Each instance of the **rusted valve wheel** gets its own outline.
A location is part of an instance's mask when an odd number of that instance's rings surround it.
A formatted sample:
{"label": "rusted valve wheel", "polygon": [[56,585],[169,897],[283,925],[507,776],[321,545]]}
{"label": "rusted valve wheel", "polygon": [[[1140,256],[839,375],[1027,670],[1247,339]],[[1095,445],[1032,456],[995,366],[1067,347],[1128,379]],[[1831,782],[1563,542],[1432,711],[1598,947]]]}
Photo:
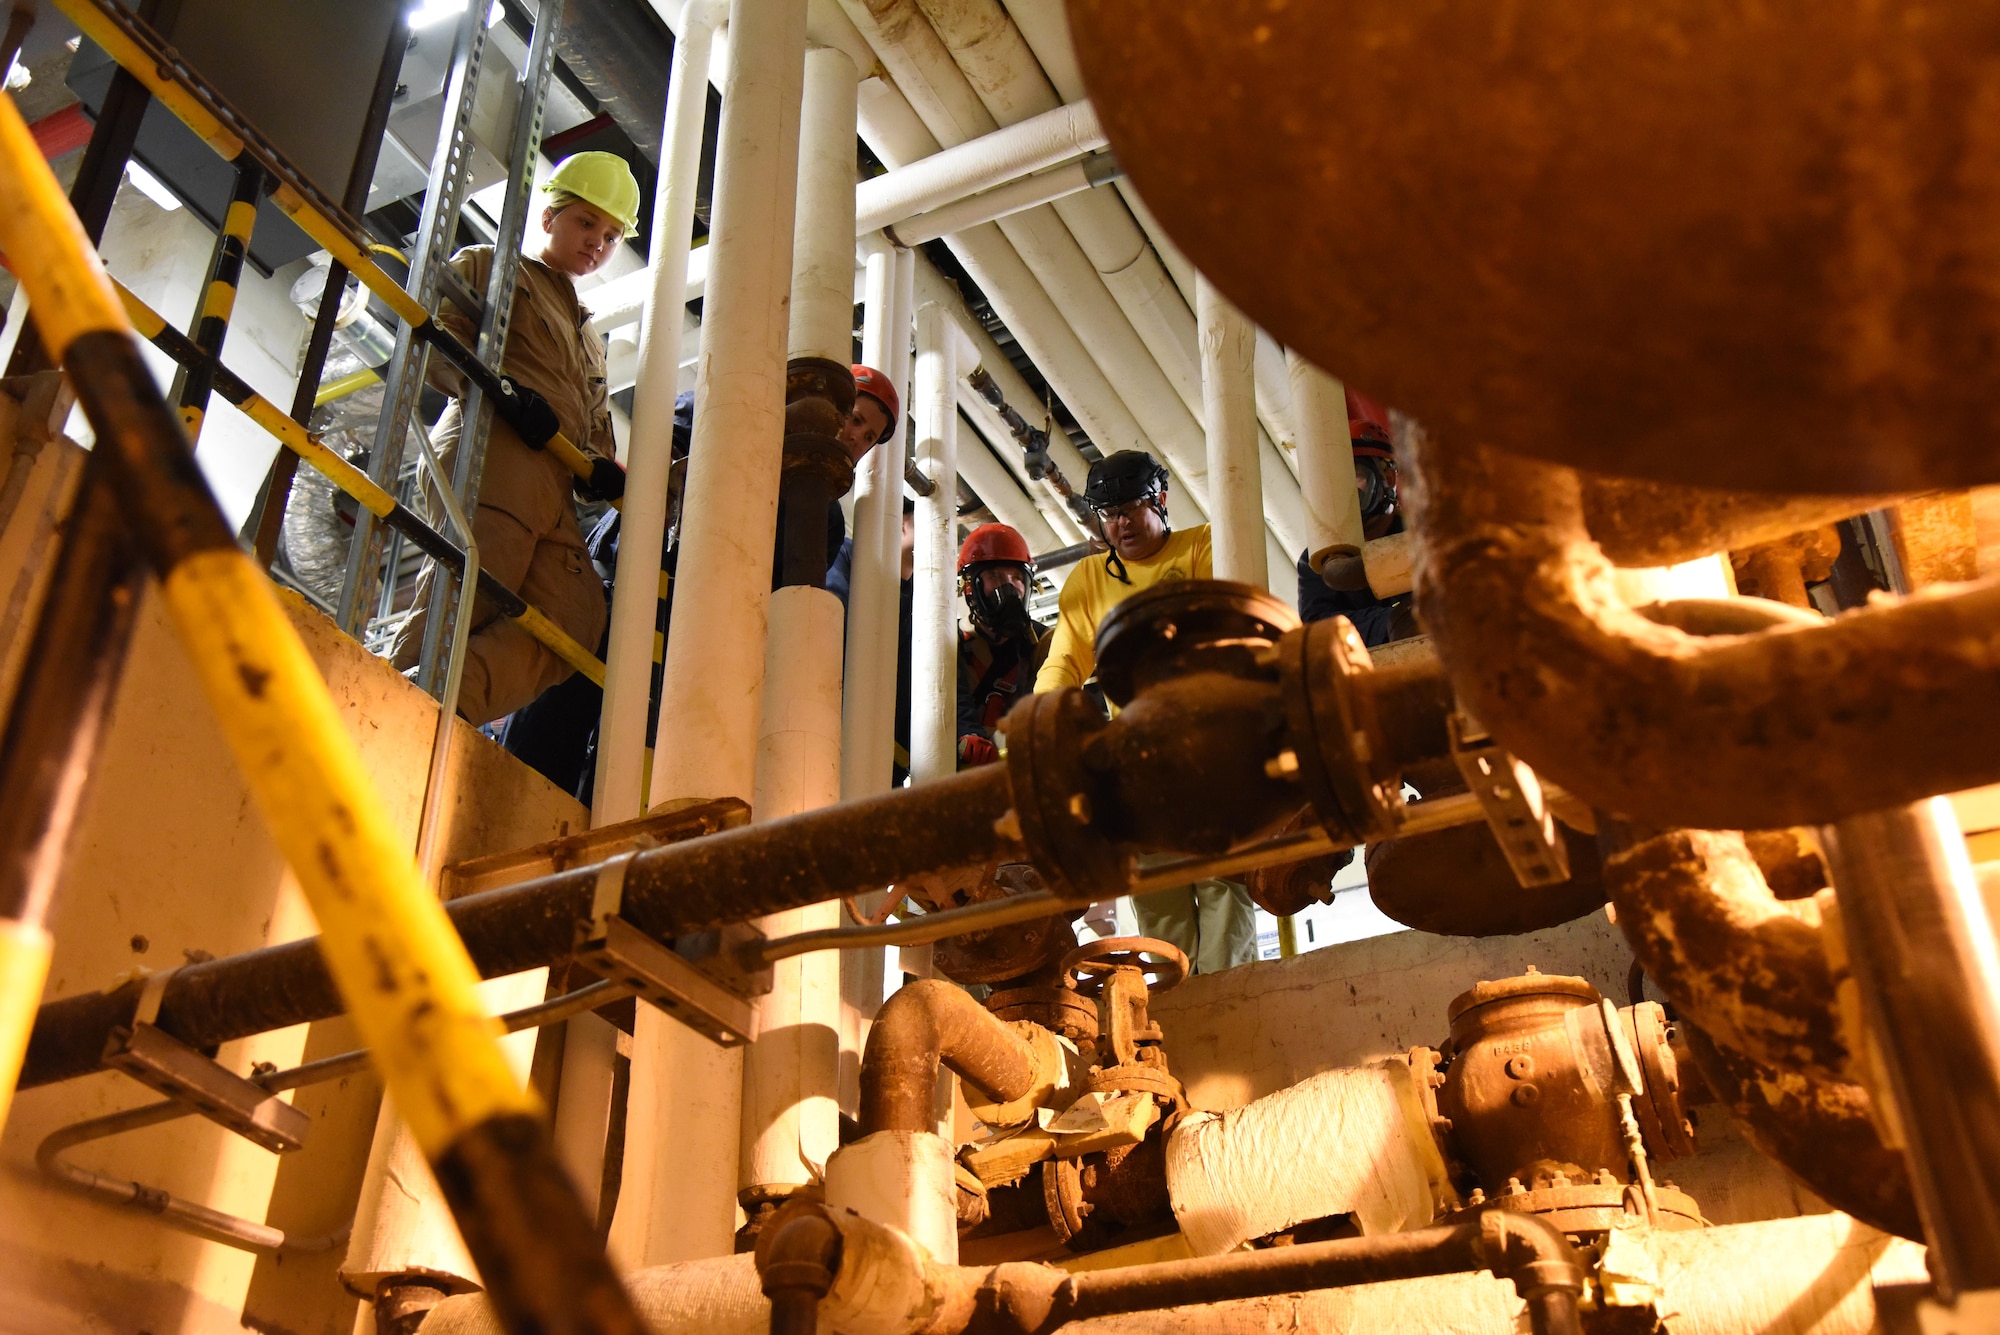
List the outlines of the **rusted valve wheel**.
{"label": "rusted valve wheel", "polygon": [[1136,968],[1144,971],[1149,991],[1156,993],[1177,985],[1188,976],[1189,962],[1185,953],[1171,943],[1155,938],[1134,936],[1102,939],[1079,946],[1065,957],[1061,967],[1064,977],[1072,979],[1078,994],[1095,997],[1101,991],[1105,980],[1117,969]]}

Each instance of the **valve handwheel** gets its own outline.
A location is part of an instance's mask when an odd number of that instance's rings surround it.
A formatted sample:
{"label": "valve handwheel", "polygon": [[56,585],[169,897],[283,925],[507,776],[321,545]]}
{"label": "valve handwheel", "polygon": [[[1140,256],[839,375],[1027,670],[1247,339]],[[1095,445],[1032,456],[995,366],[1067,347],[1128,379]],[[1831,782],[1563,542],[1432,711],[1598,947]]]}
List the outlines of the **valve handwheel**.
{"label": "valve handwheel", "polygon": [[1103,982],[1113,971],[1123,968],[1139,968],[1145,973],[1149,991],[1158,992],[1179,985],[1189,974],[1189,961],[1184,952],[1169,942],[1154,938],[1133,936],[1106,938],[1080,945],[1065,957],[1062,964],[1063,976],[1073,979],[1077,992],[1092,997],[1102,990]]}

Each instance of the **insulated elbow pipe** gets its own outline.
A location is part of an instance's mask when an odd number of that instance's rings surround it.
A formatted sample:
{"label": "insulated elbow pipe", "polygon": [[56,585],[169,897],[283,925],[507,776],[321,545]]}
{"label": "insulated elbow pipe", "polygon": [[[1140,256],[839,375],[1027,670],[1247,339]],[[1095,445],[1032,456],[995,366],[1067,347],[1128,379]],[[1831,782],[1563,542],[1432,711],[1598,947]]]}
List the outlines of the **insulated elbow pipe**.
{"label": "insulated elbow pipe", "polygon": [[883,1005],[870,1030],[860,1075],[860,1123],[863,1135],[885,1130],[928,1131],[934,1126],[933,1100],[939,1066],[952,1070],[1000,1102],[1025,1096],[1033,1087],[1038,1064],[1031,1044],[966,992],[942,980],[926,979],[904,986]]}
{"label": "insulated elbow pipe", "polygon": [[1422,442],[1410,452],[1420,614],[1464,704],[1512,751],[1545,777],[1594,806],[1663,828],[1772,828],[1815,824],[2000,780],[2000,583],[1988,581],[1808,625],[1784,625],[1752,634],[1698,638],[1648,620],[1616,598],[1604,554],[1586,533],[1582,488],[1576,471],[1483,447]]}
{"label": "insulated elbow pipe", "polygon": [[1881,507],[1892,498],[1876,496],[1785,496],[1734,492],[1582,473],[1584,519],[1590,535],[1613,566],[1648,567],[1677,564],[1715,553],[1758,545]]}

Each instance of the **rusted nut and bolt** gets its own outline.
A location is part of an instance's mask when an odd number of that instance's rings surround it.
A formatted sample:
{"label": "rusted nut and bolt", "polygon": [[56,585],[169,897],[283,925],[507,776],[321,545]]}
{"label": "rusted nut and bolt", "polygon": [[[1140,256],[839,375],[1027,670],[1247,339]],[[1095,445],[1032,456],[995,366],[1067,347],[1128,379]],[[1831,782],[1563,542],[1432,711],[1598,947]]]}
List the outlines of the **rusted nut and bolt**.
{"label": "rusted nut and bolt", "polygon": [[1539,1101],[1541,1094],[1539,1087],[1531,1083],[1527,1083],[1520,1086],[1513,1091],[1511,1097],[1511,1102],[1518,1107],[1529,1107]]}
{"label": "rusted nut and bolt", "polygon": [[1508,1059],[1504,1068],[1507,1075],[1518,1080],[1525,1080],[1533,1075],[1535,1067],[1533,1056],[1526,1054],[1520,1054]]}

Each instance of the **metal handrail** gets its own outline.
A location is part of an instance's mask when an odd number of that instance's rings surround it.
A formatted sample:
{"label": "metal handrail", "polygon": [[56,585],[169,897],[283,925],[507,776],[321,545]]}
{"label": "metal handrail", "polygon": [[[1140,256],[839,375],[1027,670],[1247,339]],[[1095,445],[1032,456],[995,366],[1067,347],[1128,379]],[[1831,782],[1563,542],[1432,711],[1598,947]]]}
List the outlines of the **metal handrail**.
{"label": "metal handrail", "polygon": [[[350,497],[415,543],[426,554],[458,571],[466,567],[466,554],[357,467],[340,457],[303,426],[200,348],[115,278],[112,284],[140,335],[183,365],[202,364],[212,368],[214,390]],[[482,568],[478,577],[478,591],[565,662],[601,686],[604,672],[602,661]]]}

